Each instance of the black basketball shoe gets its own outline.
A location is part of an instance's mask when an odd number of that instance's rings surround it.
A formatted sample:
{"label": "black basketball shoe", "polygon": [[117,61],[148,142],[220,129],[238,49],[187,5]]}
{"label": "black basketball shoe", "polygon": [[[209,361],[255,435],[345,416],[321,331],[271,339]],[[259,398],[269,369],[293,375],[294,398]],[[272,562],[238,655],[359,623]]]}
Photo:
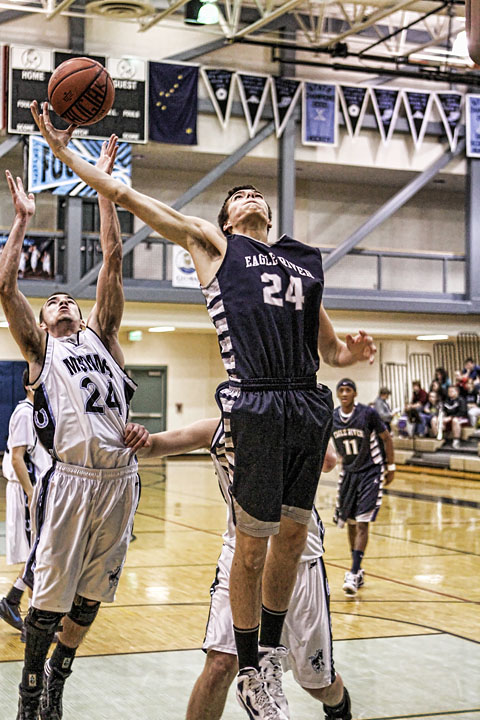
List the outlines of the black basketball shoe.
{"label": "black basketball shoe", "polygon": [[51,668],[49,660],[46,660],[43,679],[43,689],[40,700],[40,720],[61,720],[63,716],[63,691],[66,678],[72,673],[62,675]]}

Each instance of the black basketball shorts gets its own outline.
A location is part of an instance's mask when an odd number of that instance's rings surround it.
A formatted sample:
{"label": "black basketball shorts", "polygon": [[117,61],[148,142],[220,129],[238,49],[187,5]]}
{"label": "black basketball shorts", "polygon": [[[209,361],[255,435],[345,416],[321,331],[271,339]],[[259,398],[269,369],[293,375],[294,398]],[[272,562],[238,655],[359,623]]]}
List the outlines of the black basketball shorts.
{"label": "black basketball shorts", "polygon": [[330,390],[324,386],[317,386],[314,377],[309,379],[245,381],[239,386],[233,383],[222,383],[217,390],[217,401],[221,407],[225,433],[226,454],[229,466],[231,500],[236,524],[246,534],[263,537],[278,533],[282,514],[302,524],[308,524],[332,426],[333,403]]}

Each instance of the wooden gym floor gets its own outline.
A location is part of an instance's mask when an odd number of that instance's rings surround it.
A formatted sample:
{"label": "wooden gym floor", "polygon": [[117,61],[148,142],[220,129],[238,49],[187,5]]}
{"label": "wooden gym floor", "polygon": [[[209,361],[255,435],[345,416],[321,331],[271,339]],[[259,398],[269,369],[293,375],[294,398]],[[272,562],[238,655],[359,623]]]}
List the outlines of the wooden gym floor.
{"label": "wooden gym floor", "polygon": [[[331,589],[335,663],[352,695],[354,718],[368,720],[480,720],[480,480],[399,471],[390,492],[386,495],[377,521],[372,527],[364,565],[367,582],[355,598],[345,598],[341,588],[349,557],[346,531],[337,529],[331,521],[335,493],[336,471],[321,478],[316,504],[326,526],[326,564]],[[103,607],[74,664],[74,672],[65,689],[64,716],[65,720],[152,720],[182,720],[190,691],[204,663],[201,646],[209,604],[209,592],[224,529],[225,510],[209,458],[195,455],[142,468],[143,492],[134,527],[136,538],[130,547],[115,604]],[[16,717],[16,688],[20,679],[23,648],[18,633],[0,620],[0,720]],[[284,681],[293,719],[322,718],[321,705],[299,689],[288,672]],[[0,556],[0,598],[16,578],[18,568],[6,565],[4,556]],[[240,720],[244,717],[231,692],[223,718]],[[4,480],[0,486],[0,521],[4,521]]]}

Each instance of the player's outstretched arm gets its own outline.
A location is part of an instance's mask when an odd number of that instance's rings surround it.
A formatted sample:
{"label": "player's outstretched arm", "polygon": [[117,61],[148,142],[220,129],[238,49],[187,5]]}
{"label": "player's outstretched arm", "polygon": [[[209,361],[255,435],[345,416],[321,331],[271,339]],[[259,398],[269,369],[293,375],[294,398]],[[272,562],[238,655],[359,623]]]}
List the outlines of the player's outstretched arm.
{"label": "player's outstretched arm", "polygon": [[[161,432],[150,435],[150,444],[139,450],[140,457],[154,457],[159,458],[171,455],[186,453],[198,449],[209,447],[219,422],[218,417],[195,422],[181,429]],[[127,447],[131,447],[135,444],[138,434],[143,427],[129,423],[125,427],[124,440]]]}
{"label": "player's outstretched arm", "polygon": [[2,254],[0,269],[0,298],[10,330],[24,357],[31,364],[42,365],[45,347],[45,334],[38,326],[32,310],[24,295],[20,292],[17,281],[19,264],[26,231],[29,222],[35,211],[35,202],[33,194],[26,195],[21,178],[14,179],[7,169],[6,176],[15,210],[15,218],[6,244]]}
{"label": "player's outstretched arm", "polygon": [[226,250],[226,240],[218,227],[203,219],[185,215],[157,200],[141,193],[113,178],[91,165],[67,147],[75,128],[72,124],[66,131],[56,130],[50,121],[48,103],[44,103],[40,114],[38,104],[35,100],[31,105],[31,112],[40,131],[56,156],[67,165],[85,182],[103,196],[130,211],[168,240],[176,243],[188,250],[192,255],[201,283],[206,284],[212,279],[212,263],[220,264]]}
{"label": "player's outstretched arm", "polygon": [[33,488],[25,461],[25,455],[27,451],[27,445],[22,446],[16,446],[11,449],[11,460],[14,471],[18,480],[21,485],[23,490],[27,496],[29,505],[31,503],[33,492]]}
{"label": "player's outstretched arm", "polygon": [[338,337],[326,312],[322,303],[320,311],[319,333],[318,344],[319,351],[322,358],[328,365],[339,367],[346,367],[362,361],[368,361],[370,364],[374,362],[376,347],[371,336],[361,329],[356,336],[346,335],[346,342],[341,341]]}
{"label": "player's outstretched arm", "polygon": [[[99,195],[98,200],[100,216],[100,240],[103,257],[103,262],[98,277],[96,293],[96,303],[88,318],[87,325],[93,329],[102,339],[120,366],[124,366],[124,355],[117,337],[123,315],[124,301],[122,274],[122,242],[120,225],[114,203]],[[110,175],[113,169],[118,147],[117,143],[118,137],[113,134],[109,140],[103,143],[99,159],[96,164],[97,168]]]}

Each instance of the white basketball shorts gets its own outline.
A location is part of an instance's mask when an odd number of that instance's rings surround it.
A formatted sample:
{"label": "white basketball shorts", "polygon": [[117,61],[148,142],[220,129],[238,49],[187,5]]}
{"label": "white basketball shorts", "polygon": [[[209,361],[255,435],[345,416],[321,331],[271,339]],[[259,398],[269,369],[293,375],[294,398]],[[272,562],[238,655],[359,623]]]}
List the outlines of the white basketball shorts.
{"label": "white basketball shorts", "polygon": [[64,613],[69,612],[76,594],[91,600],[103,602],[113,602],[131,536],[134,515],[139,499],[140,484],[136,464],[120,468],[99,470],[57,463],[51,476],[43,479],[41,489],[35,499],[37,512],[34,544],[27,564],[33,569],[33,588],[32,605],[38,609]]}
{"label": "white basketball shorts", "polygon": [[[297,579],[285,621],[281,641],[290,651],[284,662],[284,670],[292,669],[295,680],[303,687],[312,689],[328,687],[335,681],[332,647],[332,638],[329,607],[329,588],[322,558],[314,560],[300,563],[297,573]],[[229,577],[233,554],[232,549],[224,545],[218,561],[215,579],[211,587],[211,604],[203,647],[203,651],[213,650],[230,654],[236,654],[233,626],[229,597]]]}
{"label": "white basketball shorts", "polygon": [[30,550],[29,542],[26,525],[26,505],[25,494],[20,483],[16,481],[8,481],[6,487],[6,560],[7,564],[12,564],[23,563],[27,560]]}

